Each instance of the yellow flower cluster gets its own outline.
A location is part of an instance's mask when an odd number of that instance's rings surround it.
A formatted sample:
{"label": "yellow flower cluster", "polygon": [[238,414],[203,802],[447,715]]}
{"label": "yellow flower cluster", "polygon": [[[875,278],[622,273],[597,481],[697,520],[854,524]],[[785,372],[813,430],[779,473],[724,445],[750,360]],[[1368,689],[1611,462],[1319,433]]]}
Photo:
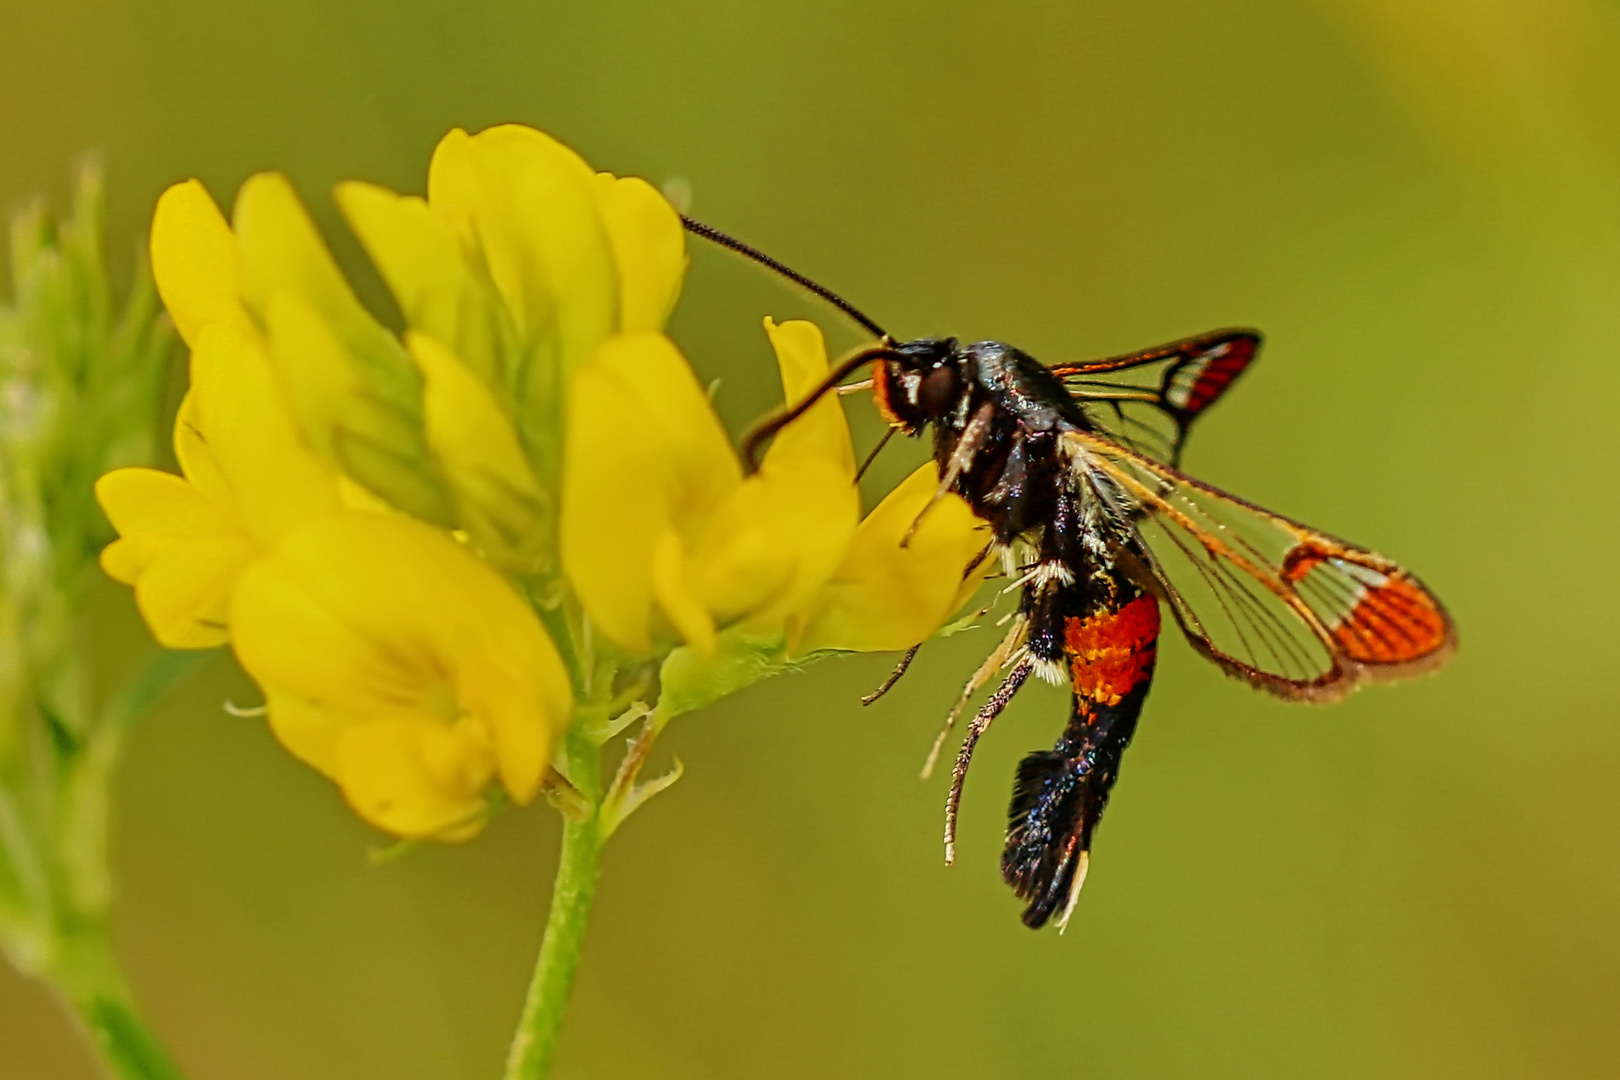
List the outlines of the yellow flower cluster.
{"label": "yellow flower cluster", "polygon": [[[159,200],[150,237],[153,268],[161,295],[191,352],[191,385],[174,427],[181,476],[142,468],[107,474],[96,492],[121,537],[102,553],[107,572],[131,586],[154,635],[174,649],[230,645],[265,694],[271,728],[288,750],[334,780],[363,818],[399,836],[457,840],[482,828],[493,783],[520,805],[533,799],[581,690],[608,644],[636,663],[679,652],[715,659],[733,642],[764,643],[780,661],[824,650],[902,649],[931,635],[978,583],[963,572],[983,541],[972,516],[956,498],[939,505],[904,549],[899,540],[938,482],[927,465],[861,521],[850,437],[839,403],[831,397],[778,437],[758,474],[747,478],[689,364],[663,332],[686,268],[683,226],[673,208],[644,181],[598,173],[558,141],[526,127],[500,126],[475,135],[453,130],[434,152],[425,200],[357,182],[338,186],[336,200],[403,312],[404,333],[390,333],[357,301],[285,177],[262,173],[242,185],[229,223],[197,181],[174,185]],[[810,323],[767,324],[790,402],[827,373],[822,336]]]}
{"label": "yellow flower cluster", "polygon": [[[830,394],[775,439],[757,473],[747,477],[692,370],[667,339],[646,334],[605,347],[575,379],[570,403],[560,548],[567,577],[600,631],[629,653],[647,653],[666,626],[702,655],[714,654],[722,626],[744,641],[780,642],[788,658],[825,650],[870,651],[904,649],[925,639],[974,591],[981,579],[967,573],[985,540],[965,503],[954,497],[929,514],[905,548],[900,541],[939,483],[933,464],[924,465],[861,521],[853,447],[841,404]],[[787,402],[797,401],[823,379],[830,370],[821,332],[810,322],[776,323],[764,322],[777,355]]]}

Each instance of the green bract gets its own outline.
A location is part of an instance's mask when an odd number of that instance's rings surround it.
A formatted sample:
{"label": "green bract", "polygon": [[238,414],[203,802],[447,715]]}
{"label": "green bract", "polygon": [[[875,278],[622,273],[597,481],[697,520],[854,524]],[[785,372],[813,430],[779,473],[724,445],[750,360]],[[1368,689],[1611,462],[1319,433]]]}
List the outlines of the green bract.
{"label": "green bract", "polygon": [[128,723],[190,666],[180,657],[162,655],[101,708],[93,703],[85,608],[98,548],[111,536],[92,496],[92,482],[106,469],[150,461],[155,456],[161,396],[173,342],[144,266],[137,269],[126,299],[117,300],[102,251],[102,191],[99,171],[87,166],[78,174],[72,215],[59,220],[38,203],[15,216],[11,228],[12,299],[0,306],[0,949],[20,970],[48,981],[74,1009],[116,1075],[158,1078],[176,1074],[138,1020],[112,958],[106,924],[113,892],[106,849],[112,776]]}

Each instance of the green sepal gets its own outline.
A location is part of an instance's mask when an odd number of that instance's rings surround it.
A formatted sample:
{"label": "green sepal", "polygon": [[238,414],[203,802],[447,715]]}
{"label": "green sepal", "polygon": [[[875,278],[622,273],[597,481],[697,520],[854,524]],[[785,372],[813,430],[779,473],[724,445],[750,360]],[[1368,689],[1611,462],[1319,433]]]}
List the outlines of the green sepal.
{"label": "green sepal", "polygon": [[717,650],[707,656],[690,646],[682,646],[673,650],[664,661],[660,675],[661,688],[657,711],[664,720],[701,708],[766,678],[804,666],[809,658],[789,659],[785,639],[781,637],[763,639],[740,628],[731,628],[719,633]]}

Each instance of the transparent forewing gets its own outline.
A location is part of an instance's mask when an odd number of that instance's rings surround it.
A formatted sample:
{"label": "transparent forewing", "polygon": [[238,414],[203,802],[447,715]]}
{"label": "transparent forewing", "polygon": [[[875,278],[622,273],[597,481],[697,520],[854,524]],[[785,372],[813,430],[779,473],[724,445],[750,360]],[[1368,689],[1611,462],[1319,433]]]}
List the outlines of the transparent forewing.
{"label": "transparent forewing", "polygon": [[1134,353],[1091,362],[1052,367],[1095,425],[1121,445],[1136,452],[1172,464],[1177,461],[1191,423],[1219,398],[1256,357],[1261,338],[1257,331],[1226,328]]}
{"label": "transparent forewing", "polygon": [[1099,436],[1074,431],[1064,437],[1076,479],[1118,514],[1133,520],[1146,549],[1136,553],[1147,573],[1160,584],[1173,616],[1195,648],[1230,672],[1285,698],[1324,700],[1342,696],[1364,678],[1391,679],[1418,674],[1442,663],[1454,646],[1454,629],[1441,604],[1416,578],[1387,559],[1250,504]]}

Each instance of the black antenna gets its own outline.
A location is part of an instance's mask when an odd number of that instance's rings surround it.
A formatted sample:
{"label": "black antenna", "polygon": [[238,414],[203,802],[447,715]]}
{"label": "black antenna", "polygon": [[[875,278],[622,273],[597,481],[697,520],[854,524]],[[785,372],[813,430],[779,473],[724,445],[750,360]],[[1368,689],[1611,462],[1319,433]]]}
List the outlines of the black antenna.
{"label": "black antenna", "polygon": [[888,342],[889,337],[885,330],[853,305],[836,294],[760,251],[727,234],[684,215],[680,219],[687,230],[739,254],[764,266],[834,305],[878,338]]}
{"label": "black antenna", "polygon": [[[897,358],[901,355],[885,344],[861,351],[847,358],[832,369],[821,383],[796,404],[756,424],[746,433],[741,445],[745,474],[751,475],[758,471],[761,457],[760,449],[764,441],[801,416],[850,374],[868,364]],[[886,435],[879,448],[889,440]]]}

